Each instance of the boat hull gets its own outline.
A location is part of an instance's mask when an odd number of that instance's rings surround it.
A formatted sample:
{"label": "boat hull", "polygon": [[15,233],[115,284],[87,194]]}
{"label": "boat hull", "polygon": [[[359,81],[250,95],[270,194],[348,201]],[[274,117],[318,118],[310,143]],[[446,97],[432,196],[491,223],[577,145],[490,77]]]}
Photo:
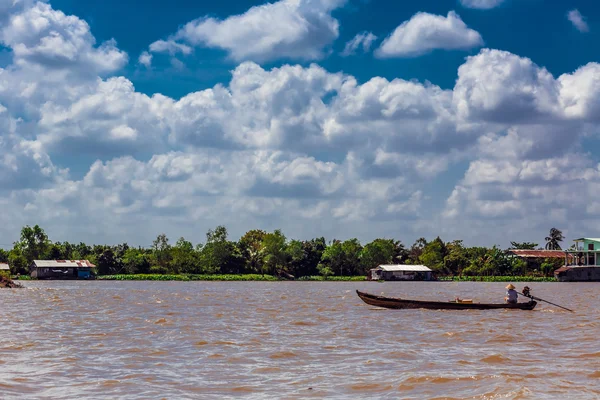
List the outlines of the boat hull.
{"label": "boat hull", "polygon": [[526,303],[508,304],[504,303],[498,304],[471,303],[444,302],[412,300],[386,297],[369,294],[357,290],[358,296],[367,304],[374,306],[392,309],[417,309],[456,310],[475,309],[479,310],[494,309],[508,309],[533,310],[538,302],[532,301]]}

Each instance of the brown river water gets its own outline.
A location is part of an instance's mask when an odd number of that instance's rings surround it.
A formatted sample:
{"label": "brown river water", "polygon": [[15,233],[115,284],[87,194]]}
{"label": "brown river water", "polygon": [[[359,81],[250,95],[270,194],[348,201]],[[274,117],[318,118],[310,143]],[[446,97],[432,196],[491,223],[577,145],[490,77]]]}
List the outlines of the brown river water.
{"label": "brown river water", "polygon": [[534,311],[509,310],[451,311],[378,309],[363,303],[355,294],[356,289],[377,294],[431,300],[449,300],[461,295],[482,302],[502,302],[504,283],[440,282],[190,282],[26,281],[26,289],[0,289],[0,399],[50,399],[226,399],[230,398],[273,399],[315,398],[362,399],[462,399],[466,398],[487,399],[595,399],[600,398],[600,283],[528,283],[534,295],[576,310],[573,314],[541,302]]}

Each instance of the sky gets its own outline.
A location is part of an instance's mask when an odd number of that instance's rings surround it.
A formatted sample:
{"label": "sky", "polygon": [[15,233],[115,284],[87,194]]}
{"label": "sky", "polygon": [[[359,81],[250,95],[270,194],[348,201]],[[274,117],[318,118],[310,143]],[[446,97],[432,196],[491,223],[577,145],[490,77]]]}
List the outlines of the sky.
{"label": "sky", "polygon": [[185,0],[149,1],[0,0],[0,210],[0,247],[10,247],[25,224],[42,226],[53,241],[60,241],[147,246],[162,232],[174,242],[181,236],[200,244],[208,230],[224,224],[234,241],[250,229],[281,230],[289,239],[358,239],[365,243],[376,238],[394,238],[410,245],[420,237],[464,240],[467,245],[507,247],[511,241],[543,242],[552,226],[564,231],[568,245],[573,238],[600,235],[600,52],[600,4],[590,0],[424,0],[417,2],[370,0],[284,0],[268,3],[247,0],[208,2]]}

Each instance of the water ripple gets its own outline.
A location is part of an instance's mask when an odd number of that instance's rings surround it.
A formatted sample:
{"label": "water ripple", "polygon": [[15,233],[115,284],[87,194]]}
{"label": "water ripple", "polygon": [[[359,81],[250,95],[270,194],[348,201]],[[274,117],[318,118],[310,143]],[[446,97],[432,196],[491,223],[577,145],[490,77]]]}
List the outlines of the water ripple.
{"label": "water ripple", "polygon": [[399,297],[429,299],[473,298],[482,302],[499,302],[505,294],[502,283],[405,283],[183,282],[27,282],[26,290],[1,290],[0,299],[5,310],[0,326],[0,385],[2,398],[71,399],[119,398],[124,399],[171,398],[185,399],[262,398],[442,398],[446,399],[597,398],[600,394],[594,384],[600,375],[597,365],[600,355],[597,346],[600,308],[594,300],[597,284],[530,283],[535,295],[578,310],[573,314],[542,303],[533,311],[506,310],[478,311],[384,310],[365,305],[354,293],[355,289]]}

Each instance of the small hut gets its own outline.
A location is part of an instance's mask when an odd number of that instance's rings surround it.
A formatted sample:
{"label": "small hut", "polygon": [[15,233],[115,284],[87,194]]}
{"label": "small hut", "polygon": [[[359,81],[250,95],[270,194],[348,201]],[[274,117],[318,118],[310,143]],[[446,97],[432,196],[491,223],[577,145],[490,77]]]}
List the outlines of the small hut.
{"label": "small hut", "polygon": [[370,269],[369,280],[403,281],[407,280],[418,281],[427,281],[432,280],[432,270],[423,265],[381,265],[371,270]]}
{"label": "small hut", "polygon": [[5,263],[0,263],[0,275],[7,276],[5,277],[10,277],[10,269],[9,264]]}
{"label": "small hut", "polygon": [[87,260],[34,260],[30,267],[30,274],[32,278],[43,279],[88,279],[92,278],[91,268],[96,266]]}

